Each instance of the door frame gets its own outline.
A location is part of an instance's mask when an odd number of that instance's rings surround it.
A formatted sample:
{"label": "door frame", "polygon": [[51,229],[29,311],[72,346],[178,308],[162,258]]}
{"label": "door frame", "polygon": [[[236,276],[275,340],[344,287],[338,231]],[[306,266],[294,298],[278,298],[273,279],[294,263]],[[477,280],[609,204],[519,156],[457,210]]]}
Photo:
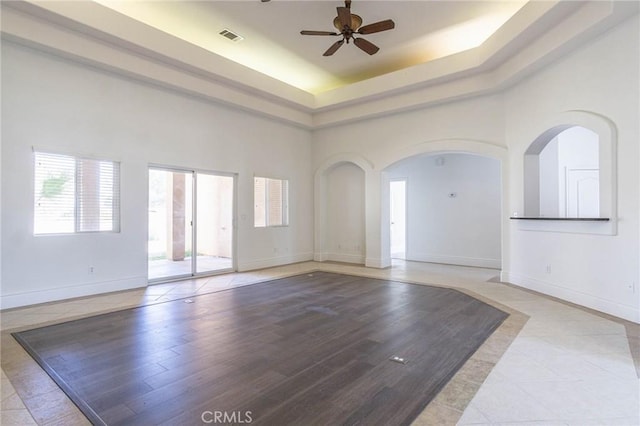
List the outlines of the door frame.
{"label": "door frame", "polygon": [[[573,168],[565,167],[564,185],[565,199],[565,213],[564,217],[592,217],[590,216],[600,217],[600,207],[599,202],[600,196],[599,192],[600,192],[599,184],[600,180],[600,168],[579,168],[581,167]],[[598,215],[584,216],[580,213],[580,206],[578,193],[574,195],[574,189],[571,185],[571,177],[574,172],[590,172],[595,173],[595,176],[590,178],[596,180],[598,183],[598,205],[597,203],[598,211]],[[572,201],[576,201],[576,216],[570,216],[570,211],[572,211]],[[578,198],[574,200],[574,196]]]}
{"label": "door frame", "polygon": [[[237,271],[237,212],[238,174],[236,173],[175,166],[153,163],[148,163],[147,168],[147,245],[149,240],[149,216],[148,212],[149,208],[149,171],[153,169],[158,170],[191,174],[192,178],[192,203],[191,207],[192,211],[192,222],[191,231],[192,247],[191,274],[185,274],[149,279],[149,258],[147,255],[147,282],[150,284],[156,284],[187,279],[197,277],[210,276]],[[233,193],[232,195],[233,199],[231,207],[232,226],[231,245],[232,264],[231,268],[197,273],[197,174],[230,177],[233,179],[232,189]]]}
{"label": "door frame", "polygon": [[[408,215],[409,211],[408,206],[409,202],[408,197],[408,179],[405,177],[398,177],[389,179],[389,247],[389,254],[392,260],[393,258],[405,260],[407,259],[408,237],[408,230],[409,226],[408,219]],[[391,226],[391,185],[395,182],[404,182],[404,214],[405,218],[404,223],[404,251],[403,249],[404,256],[401,258],[397,257],[393,257],[391,249],[392,245]]]}

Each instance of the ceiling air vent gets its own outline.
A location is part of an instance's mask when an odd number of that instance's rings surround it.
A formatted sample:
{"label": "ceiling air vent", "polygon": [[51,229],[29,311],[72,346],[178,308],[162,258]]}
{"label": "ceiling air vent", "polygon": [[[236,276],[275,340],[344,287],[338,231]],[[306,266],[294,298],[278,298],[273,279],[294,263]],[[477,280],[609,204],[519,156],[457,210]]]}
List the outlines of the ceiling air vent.
{"label": "ceiling air vent", "polygon": [[240,41],[244,39],[243,37],[227,29],[223,29],[219,34],[235,42],[236,42]]}

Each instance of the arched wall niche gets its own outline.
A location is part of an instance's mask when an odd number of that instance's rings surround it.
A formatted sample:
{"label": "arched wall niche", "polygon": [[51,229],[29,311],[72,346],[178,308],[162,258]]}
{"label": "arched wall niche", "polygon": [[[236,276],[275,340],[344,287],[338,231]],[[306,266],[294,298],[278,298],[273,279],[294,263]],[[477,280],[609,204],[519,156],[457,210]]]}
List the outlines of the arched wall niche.
{"label": "arched wall niche", "polygon": [[[598,172],[595,176],[598,182],[597,193],[598,200],[597,217],[610,219],[605,223],[578,226],[567,224],[553,223],[530,225],[524,225],[527,230],[531,226],[536,230],[606,234],[615,234],[617,230],[617,137],[616,128],[613,122],[604,116],[588,111],[568,111],[549,120],[541,127],[537,137],[527,146],[523,156],[523,200],[522,209],[524,216],[536,218],[546,216],[541,208],[541,187],[544,177],[540,167],[540,155],[548,144],[567,131],[579,128],[586,129],[587,133],[596,134],[598,141],[597,156]],[[560,206],[558,218],[576,218],[580,216]]]}
{"label": "arched wall niche", "polygon": [[[329,226],[328,219],[328,202],[329,198],[328,177],[334,170],[343,165],[351,165],[357,167],[364,173],[365,196],[365,213],[369,210],[367,204],[367,186],[368,178],[371,174],[373,170],[373,165],[370,161],[359,155],[354,153],[342,153],[331,157],[326,160],[319,166],[314,175],[314,201],[315,205],[314,234],[314,260],[319,261],[323,261],[332,260],[330,250],[328,239]],[[366,250],[367,221],[366,216],[362,219],[365,221],[365,247],[363,247],[366,257]],[[364,263],[359,259],[351,258],[352,263]],[[340,260],[349,261],[348,256]]]}

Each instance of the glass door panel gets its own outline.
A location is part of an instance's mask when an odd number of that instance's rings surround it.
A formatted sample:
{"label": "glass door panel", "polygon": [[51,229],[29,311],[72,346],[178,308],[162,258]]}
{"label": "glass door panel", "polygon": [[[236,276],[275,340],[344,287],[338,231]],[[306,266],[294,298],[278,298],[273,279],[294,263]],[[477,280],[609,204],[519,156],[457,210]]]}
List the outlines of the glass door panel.
{"label": "glass door panel", "polygon": [[196,173],[196,241],[197,255],[196,260],[196,274],[233,269],[233,216],[234,178],[230,176]]}
{"label": "glass door panel", "polygon": [[193,220],[193,172],[188,172],[157,169],[149,169],[149,230],[148,253],[148,270],[149,280],[158,280],[184,276],[189,276],[193,274],[192,254],[193,250],[192,226]]}

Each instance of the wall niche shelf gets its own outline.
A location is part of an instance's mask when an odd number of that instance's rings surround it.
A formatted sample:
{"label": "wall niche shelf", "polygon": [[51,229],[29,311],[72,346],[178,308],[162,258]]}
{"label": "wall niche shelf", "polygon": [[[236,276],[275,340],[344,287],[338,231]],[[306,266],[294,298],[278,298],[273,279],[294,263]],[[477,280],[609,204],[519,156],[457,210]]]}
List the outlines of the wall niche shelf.
{"label": "wall niche shelf", "polygon": [[509,218],[512,220],[524,220],[547,221],[596,221],[600,222],[605,221],[609,221],[611,218],[579,218],[557,217],[543,217],[513,216]]}

